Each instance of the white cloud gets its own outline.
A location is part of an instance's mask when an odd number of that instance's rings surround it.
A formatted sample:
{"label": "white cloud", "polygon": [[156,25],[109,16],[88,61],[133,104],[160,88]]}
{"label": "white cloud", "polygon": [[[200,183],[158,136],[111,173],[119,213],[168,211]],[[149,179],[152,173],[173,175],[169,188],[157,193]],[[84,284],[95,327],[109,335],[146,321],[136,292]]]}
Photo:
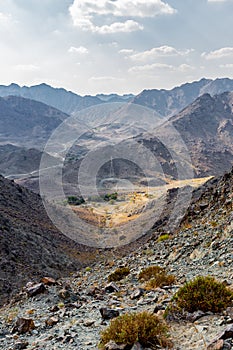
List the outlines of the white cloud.
{"label": "white cloud", "polygon": [[82,46],[78,47],[71,46],[68,51],[70,53],[86,54],[90,51],[85,47]]}
{"label": "white cloud", "polygon": [[188,50],[178,50],[173,47],[167,46],[162,46],[160,47],[152,48],[152,49],[137,53],[130,56],[131,59],[135,61],[143,61],[152,60],[158,57],[175,56],[181,56],[186,55],[193,51],[192,49]]}
{"label": "white cloud", "polygon": [[182,72],[186,72],[191,71],[195,69],[195,67],[187,64],[181,64],[178,68],[178,70]]}
{"label": "white cloud", "polygon": [[149,64],[137,66],[134,66],[129,69],[129,73],[143,73],[161,70],[178,71],[182,72],[186,72],[191,71],[195,69],[194,67],[186,64],[182,64],[178,66],[171,65],[162,63],[152,63],[154,64]]}
{"label": "white cloud", "polygon": [[202,57],[203,57],[208,60],[217,59],[219,59],[227,57],[233,57],[233,47],[226,47],[207,53],[206,52],[202,53]]}
{"label": "white cloud", "polygon": [[18,64],[20,65],[16,65],[14,68],[19,71],[31,72],[39,70],[39,66],[38,66],[31,64]]}
{"label": "white cloud", "polygon": [[130,74],[131,73],[144,72],[149,72],[151,71],[164,69],[168,70],[172,70],[175,68],[171,65],[160,63],[153,63],[155,64],[150,64],[138,66],[134,66],[129,69]]}
{"label": "white cloud", "polygon": [[106,25],[99,27],[95,27],[94,32],[96,32],[102,34],[108,34],[124,32],[124,33],[131,32],[144,29],[143,28],[143,26],[136,22],[132,20],[128,20],[125,22],[115,22],[110,25]]}
{"label": "white cloud", "polygon": [[[108,0],[74,0],[73,4],[71,5],[69,9],[74,25],[82,30],[86,30],[103,34],[119,32],[125,32],[143,29],[143,26],[131,19],[135,17],[138,18],[154,17],[163,14],[173,14],[177,11],[162,0],[140,0],[114,0],[116,1]],[[101,26],[94,25],[95,16],[110,16],[117,17],[123,17],[128,19],[122,22],[116,21],[112,23]]]}

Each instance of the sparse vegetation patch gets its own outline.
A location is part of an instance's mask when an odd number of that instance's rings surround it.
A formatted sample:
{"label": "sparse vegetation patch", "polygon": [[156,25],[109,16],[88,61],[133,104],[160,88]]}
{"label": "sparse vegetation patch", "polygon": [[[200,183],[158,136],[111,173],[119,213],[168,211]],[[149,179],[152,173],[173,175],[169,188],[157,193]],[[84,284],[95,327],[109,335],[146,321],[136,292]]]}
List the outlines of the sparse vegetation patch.
{"label": "sparse vegetation patch", "polygon": [[[194,280],[187,282],[184,286],[180,288],[174,296],[172,301],[173,305],[179,310],[183,310],[191,313],[200,310],[204,312],[210,311],[215,313],[220,312],[228,306],[232,304],[233,294],[231,290],[229,289],[222,283],[210,276],[202,277],[204,276],[197,276]],[[170,310],[172,310],[170,305]]]}
{"label": "sparse vegetation patch", "polygon": [[130,272],[130,269],[127,267],[121,267],[123,268],[118,268],[112,273],[108,276],[108,281],[110,282],[114,281],[118,281],[122,279],[127,276]]}
{"label": "sparse vegetation patch", "polygon": [[105,344],[112,340],[118,344],[123,344],[132,345],[136,342],[138,342],[144,347],[156,348],[156,346],[160,346],[164,348],[171,348],[171,342],[168,337],[168,328],[165,322],[160,318],[156,315],[146,311],[139,313],[124,314],[118,317],[111,321],[109,327],[104,330],[101,334],[101,340],[99,346],[102,350]]}

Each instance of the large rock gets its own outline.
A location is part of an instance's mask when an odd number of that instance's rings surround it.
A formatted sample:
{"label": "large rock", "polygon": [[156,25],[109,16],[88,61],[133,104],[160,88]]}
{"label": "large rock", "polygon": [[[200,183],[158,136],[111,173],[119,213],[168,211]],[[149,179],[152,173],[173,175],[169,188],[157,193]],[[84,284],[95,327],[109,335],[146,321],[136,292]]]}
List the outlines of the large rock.
{"label": "large rock", "polygon": [[106,320],[112,319],[118,316],[119,316],[119,312],[120,311],[111,309],[105,308],[100,308],[100,312],[103,319]]}
{"label": "large rock", "polygon": [[12,331],[12,333],[16,333],[16,332],[20,334],[24,334],[31,331],[31,330],[35,329],[35,325],[33,320],[31,319],[22,318],[18,318],[14,327]]}
{"label": "large rock", "polygon": [[29,297],[32,297],[45,292],[46,290],[46,288],[44,284],[43,283],[39,283],[34,285],[29,285],[26,289],[26,291]]}

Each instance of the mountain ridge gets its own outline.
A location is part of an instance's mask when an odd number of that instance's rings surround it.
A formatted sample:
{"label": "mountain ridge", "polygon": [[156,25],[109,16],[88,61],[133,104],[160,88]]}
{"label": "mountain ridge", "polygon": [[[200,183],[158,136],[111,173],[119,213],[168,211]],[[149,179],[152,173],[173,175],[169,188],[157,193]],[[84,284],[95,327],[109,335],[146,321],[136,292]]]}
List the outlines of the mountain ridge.
{"label": "mountain ridge", "polygon": [[[212,96],[206,93],[198,98],[192,103],[186,107],[180,112],[163,123],[161,126],[147,134],[143,134],[136,138],[142,142],[146,142],[149,148],[153,151],[154,145],[157,141],[157,137],[163,139],[166,134],[166,142],[172,144],[172,148],[175,152],[179,151],[179,139],[186,144],[187,151],[191,158],[191,162],[189,166],[193,168],[195,176],[202,177],[213,175],[219,176],[225,171],[229,171],[233,163],[233,150],[232,146],[233,140],[233,110],[232,106],[233,100],[233,92],[224,92],[223,94]],[[177,143],[173,137],[174,133],[174,128],[180,136]]]}
{"label": "mountain ridge", "polygon": [[108,94],[100,93],[94,96],[90,95],[82,96],[63,88],[55,88],[45,83],[28,87],[29,86],[23,86],[21,87],[17,84],[13,83],[7,86],[3,85],[0,85],[0,96],[14,95],[34,99],[52,106],[68,114],[74,113],[89,107],[104,103],[112,103],[121,102],[138,104],[153,109],[162,116],[165,117],[171,116],[178,112],[196,99],[196,98],[205,93],[213,95],[233,90],[233,80],[228,78],[218,78],[214,79],[202,78],[200,80],[182,84],[171,89],[146,89],[136,95],[128,93],[129,94],[119,95],[114,93]]}
{"label": "mountain ridge", "polygon": [[162,116],[169,117],[176,114],[203,94],[208,92],[211,96],[233,90],[233,80],[228,78],[224,78],[210,79],[203,78],[200,80],[189,83],[185,83],[170,90],[166,90],[164,89],[160,90],[156,89],[144,90],[132,100],[133,103],[142,105],[149,108],[156,110],[156,112],[161,114]]}

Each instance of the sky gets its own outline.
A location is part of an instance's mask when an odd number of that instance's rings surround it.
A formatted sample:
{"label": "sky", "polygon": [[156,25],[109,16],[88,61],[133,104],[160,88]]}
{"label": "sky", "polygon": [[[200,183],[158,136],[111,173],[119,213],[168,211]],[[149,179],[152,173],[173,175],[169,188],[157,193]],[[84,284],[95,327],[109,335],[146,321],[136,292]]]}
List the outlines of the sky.
{"label": "sky", "polygon": [[145,89],[170,89],[183,83],[198,80],[202,78],[233,77],[233,49],[232,26],[233,0],[93,0],[0,0],[0,85],[8,85],[12,83],[29,86],[44,83],[70,90],[82,95],[94,95],[100,93],[136,94]]}

